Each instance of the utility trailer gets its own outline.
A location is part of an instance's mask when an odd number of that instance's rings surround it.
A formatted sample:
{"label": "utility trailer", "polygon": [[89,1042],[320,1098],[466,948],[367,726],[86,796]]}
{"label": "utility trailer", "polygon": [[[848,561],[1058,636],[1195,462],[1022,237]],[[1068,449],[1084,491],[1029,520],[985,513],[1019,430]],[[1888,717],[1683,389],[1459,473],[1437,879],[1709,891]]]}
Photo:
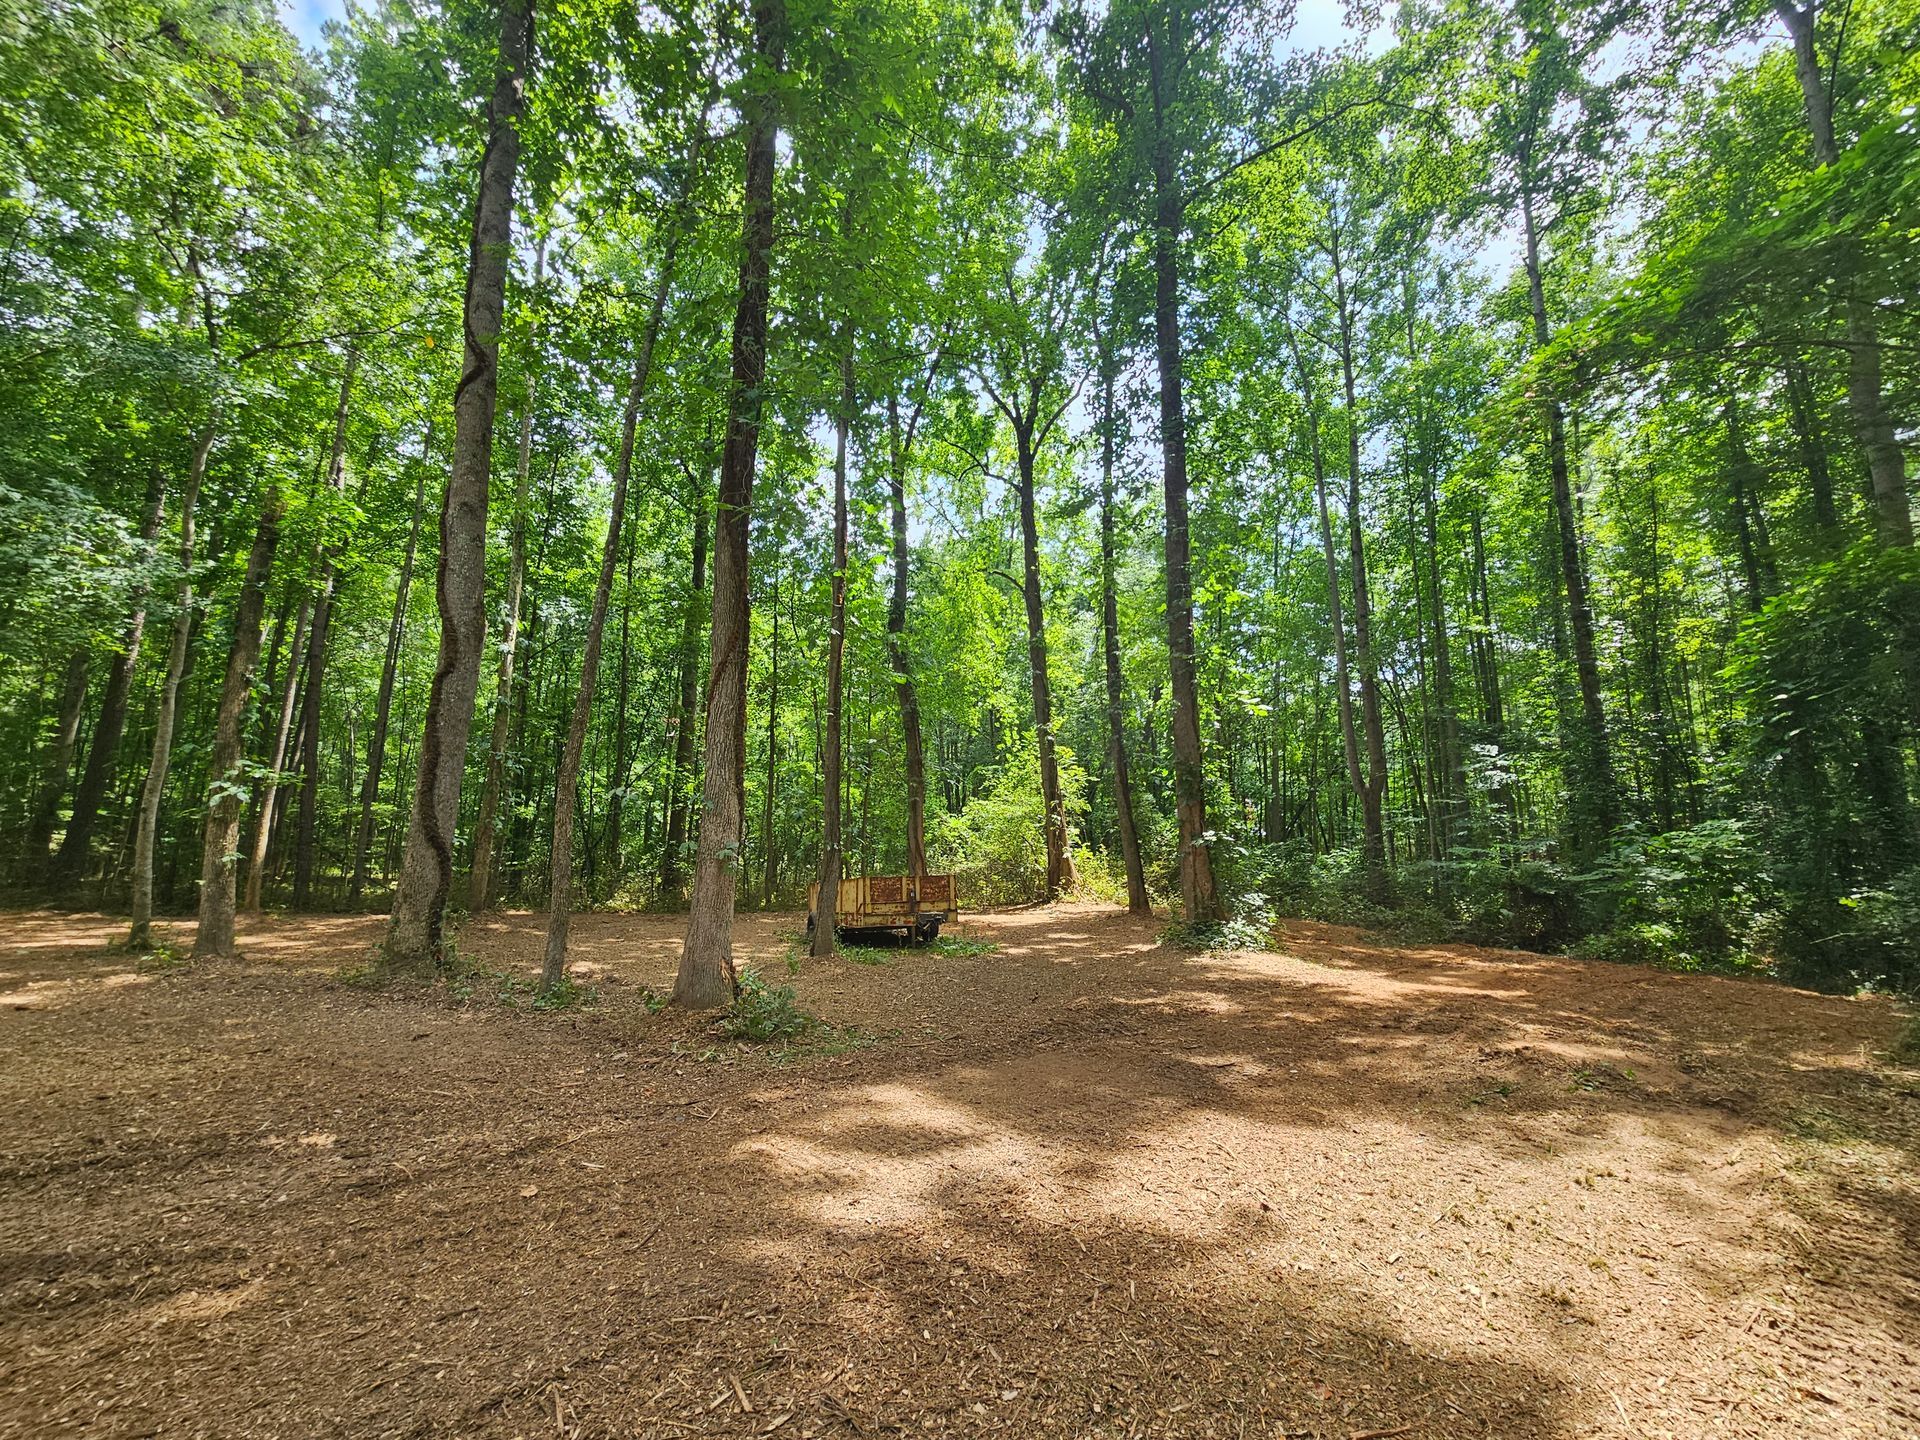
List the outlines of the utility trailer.
{"label": "utility trailer", "polygon": [[[834,918],[837,936],[855,940],[887,934],[898,935],[919,945],[935,939],[943,922],[958,918],[957,890],[952,873],[935,874],[849,877],[839,881]],[[818,884],[809,887],[807,931],[810,940],[815,928],[819,909]]]}

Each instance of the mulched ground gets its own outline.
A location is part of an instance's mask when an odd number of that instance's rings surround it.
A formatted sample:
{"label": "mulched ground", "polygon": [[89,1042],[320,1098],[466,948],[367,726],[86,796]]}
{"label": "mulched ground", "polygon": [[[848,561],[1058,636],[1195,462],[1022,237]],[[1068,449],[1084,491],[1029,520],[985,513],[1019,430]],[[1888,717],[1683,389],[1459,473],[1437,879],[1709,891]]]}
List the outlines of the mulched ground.
{"label": "mulched ground", "polygon": [[[1920,1078],[1889,1063],[1893,1008],[1748,983],[1457,947],[1395,948],[1331,926],[1291,925],[1272,954],[1197,955],[1158,942],[1157,927],[1096,906],[1062,906],[970,920],[993,954],[896,953],[798,964],[799,1003],[841,1030],[786,1053],[741,1049],[682,1015],[648,1013],[643,987],[670,983],[680,927],[672,918],[582,917],[575,952],[599,1002],[584,1011],[536,1015],[484,978],[466,990],[372,992],[339,979],[380,936],[378,919],[290,916],[243,927],[246,960],[234,966],[144,966],[109,948],[115,921],[34,912],[0,919],[0,1436],[1072,1436],[1099,1437],[1916,1436],[1920,1422]],[[480,966],[533,973],[541,918],[514,914],[469,922],[459,947]],[[742,918],[740,952],[781,984],[797,916]]]}

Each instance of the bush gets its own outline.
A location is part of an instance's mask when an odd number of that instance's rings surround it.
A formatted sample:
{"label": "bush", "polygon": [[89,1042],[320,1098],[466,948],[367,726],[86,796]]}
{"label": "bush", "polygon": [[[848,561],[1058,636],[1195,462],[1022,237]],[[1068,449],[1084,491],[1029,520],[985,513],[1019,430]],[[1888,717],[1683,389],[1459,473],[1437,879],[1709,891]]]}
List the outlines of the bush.
{"label": "bush", "polygon": [[[1045,886],[1045,821],[1037,748],[1029,738],[1012,753],[981,794],[968,800],[959,815],[929,814],[928,858],[931,868],[955,873],[964,902],[985,906],[1026,903],[1043,897]],[[1063,746],[1058,753],[1063,798],[1069,822],[1085,812],[1086,775]]]}
{"label": "bush", "polygon": [[735,999],[718,1022],[719,1033],[728,1038],[755,1043],[799,1039],[821,1025],[819,1021],[799,1008],[793,986],[771,987],[753,971],[741,974]]}

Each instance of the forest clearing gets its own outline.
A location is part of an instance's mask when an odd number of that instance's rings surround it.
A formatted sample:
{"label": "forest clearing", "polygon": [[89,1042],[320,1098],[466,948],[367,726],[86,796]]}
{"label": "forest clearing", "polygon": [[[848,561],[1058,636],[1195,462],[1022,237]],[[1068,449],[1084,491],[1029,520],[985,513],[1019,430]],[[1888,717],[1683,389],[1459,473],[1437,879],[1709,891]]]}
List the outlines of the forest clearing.
{"label": "forest clearing", "polygon": [[[673,1437],[678,1435],[1451,1436],[1911,1436],[1919,1424],[1920,1075],[1886,1066],[1892,1007],[1712,977],[1451,946],[1394,947],[1334,926],[1290,924],[1269,953],[1184,951],[1113,907],[1067,904],[973,918],[964,955],[911,948],[801,960],[792,979],[804,1008],[867,1039],[780,1060],[640,998],[672,983],[680,935],[663,917],[583,916],[575,940],[597,1004],[549,1016],[429,989],[370,991],[337,978],[379,940],[377,918],[285,917],[245,927],[239,966],[138,967],[103,917],[10,914],[0,921],[0,1105],[5,1106],[0,1434]],[[462,949],[533,980],[542,917],[520,913],[468,922]],[[742,961],[784,979],[801,916],[742,919]]]}

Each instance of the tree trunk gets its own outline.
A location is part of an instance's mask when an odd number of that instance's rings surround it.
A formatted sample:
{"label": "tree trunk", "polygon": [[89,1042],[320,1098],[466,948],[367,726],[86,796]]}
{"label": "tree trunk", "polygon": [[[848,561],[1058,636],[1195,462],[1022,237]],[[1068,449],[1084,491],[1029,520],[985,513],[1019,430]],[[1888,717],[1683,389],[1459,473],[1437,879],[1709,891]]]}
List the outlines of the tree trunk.
{"label": "tree trunk", "polygon": [[1045,852],[1045,899],[1056,901],[1072,882],[1067,847],[1067,827],[1057,759],[1038,549],[1035,489],[1034,416],[1030,411],[1024,423],[1015,420],[1019,510],[1023,556],[1022,587],[1027,627],[1031,698],[1037,742],[1043,803]]}
{"label": "tree trunk", "polygon": [[907,867],[910,875],[926,874],[925,811],[926,788],[924,748],[917,692],[906,633],[909,568],[908,530],[904,488],[912,434],[903,433],[896,396],[888,395],[892,582],[887,620],[888,656],[901,717],[907,806]]}
{"label": "tree trunk", "polygon": [[1183,908],[1188,924],[1202,925],[1217,921],[1221,909],[1211,865],[1205,809],[1205,771],[1196,676],[1178,264],[1185,214],[1167,128],[1164,59],[1150,27],[1148,39],[1154,124],[1152,159],[1156,208],[1153,244],[1155,283],[1154,310],[1165,506],[1165,559],[1175,802],[1180,834],[1180,868]]}
{"label": "tree trunk", "polygon": [[617,671],[614,753],[609,794],[605,845],[607,858],[606,867],[616,887],[625,879],[622,826],[625,794],[629,779],[630,762],[629,716],[631,681],[631,655],[630,642],[631,604],[636,538],[630,529],[625,557],[619,652]]}
{"label": "tree trunk", "polygon": [[[300,733],[301,786],[297,816],[292,904],[296,910],[310,909],[314,874],[319,784],[319,743],[322,718],[321,708],[339,551],[337,540],[325,546],[308,639],[303,727]],[[358,351],[350,345],[347,351],[334,420],[334,429],[326,485],[336,501],[344,497],[346,485],[346,452],[352,388],[358,365]]]}
{"label": "tree trunk", "polygon": [[42,868],[47,861],[60,801],[66,786],[83,714],[90,660],[89,648],[84,645],[76,647],[67,661],[56,715],[54,736],[42,763],[42,779],[28,828],[25,858],[30,867]]}
{"label": "tree trunk", "polygon": [[[501,641],[492,724],[478,820],[475,827],[473,861],[470,879],[469,910],[479,912],[491,908],[499,809],[504,784],[510,727],[510,711],[527,565],[526,531],[536,380],[532,367],[536,326],[529,325],[529,367],[520,421],[506,603],[506,628]],[[544,275],[545,236],[536,245],[534,284],[537,289]]]}
{"label": "tree trunk", "polygon": [[[541,984],[541,993],[551,993],[566,980],[568,947],[573,907],[573,834],[579,781],[615,571],[619,561],[638,418],[650,376],[653,357],[671,287],[686,206],[691,197],[693,180],[690,164],[688,185],[664,250],[649,317],[629,383],[623,415],[620,448],[614,474],[607,533],[588,624],[581,671],[564,748],[557,770],[550,862],[549,918]],[[698,160],[697,139],[692,158]]]}
{"label": "tree trunk", "polygon": [[[48,886],[55,891],[77,884],[88,871],[91,839],[101,805],[111,781],[113,768],[124,731],[131,681],[138,663],[147,612],[147,588],[143,582],[135,594],[122,649],[113,662],[90,739],[86,763],[76,789],[72,811],[59,848],[48,869]],[[159,469],[150,470],[140,534],[143,544],[151,545],[158,535],[164,503],[164,483]]]}
{"label": "tree trunk", "polygon": [[1384,807],[1388,769],[1380,695],[1378,669],[1372,646],[1371,610],[1363,527],[1360,418],[1357,403],[1352,312],[1342,266],[1337,225],[1330,228],[1330,247],[1339,324],[1342,389],[1347,421],[1348,460],[1347,527],[1349,540],[1353,630],[1361,696],[1361,718],[1366,754],[1366,779],[1359,792],[1363,815],[1363,858],[1366,889],[1372,899],[1384,900],[1387,888]]}
{"label": "tree trunk", "polygon": [[[1879,538],[1884,546],[1911,547],[1914,539],[1910,496],[1907,487],[1904,451],[1886,405],[1876,316],[1869,300],[1851,295],[1844,304],[1848,345],[1848,400],[1856,437],[1867,464]],[[1773,6],[1792,39],[1814,158],[1821,167],[1836,164],[1839,154],[1833,122],[1833,103],[1814,44],[1815,3],[1801,10],[1789,0],[1773,0]]]}
{"label": "tree trunk", "polygon": [[[1581,700],[1584,733],[1575,759],[1573,783],[1569,787],[1575,797],[1577,847],[1590,853],[1597,850],[1617,822],[1618,804],[1608,728],[1603,703],[1592,612],[1581,553],[1580,531],[1573,497],[1563,409],[1556,399],[1545,405],[1553,508],[1558,526],[1560,572],[1571,622],[1573,655]],[[1543,274],[1531,188],[1523,172],[1521,188],[1524,252],[1536,348],[1544,348],[1552,339],[1544,298]]]}
{"label": "tree trunk", "polygon": [[1133,808],[1131,777],[1125,737],[1123,680],[1116,595],[1116,541],[1114,512],[1115,426],[1116,422],[1114,365],[1103,337],[1095,330],[1101,351],[1099,361],[1101,392],[1101,480],[1100,503],[1102,633],[1110,758],[1113,769],[1114,799],[1127,884],[1129,914],[1144,916],[1152,913]]}
{"label": "tree trunk", "polygon": [[[840,403],[835,416],[834,505],[823,787],[828,796],[838,795],[841,780],[844,697],[844,651],[848,554],[847,450],[854,399],[854,373],[851,341],[843,339]],[[810,948],[814,958],[830,955],[835,947],[835,925],[842,850],[841,808],[829,803],[825,811]]]}
{"label": "tree trunk", "polygon": [[1814,521],[1823,530],[1835,530],[1839,523],[1827,450],[1816,417],[1812,386],[1804,362],[1791,359],[1785,369],[1789,413],[1807,477]]}
{"label": "tree trunk", "polygon": [[451,891],[461,783],[485,643],[485,536],[498,372],[498,340],[502,326],[515,180],[520,144],[517,128],[533,46],[532,0],[502,0],[499,54],[474,212],[464,313],[464,364],[456,394],[453,460],[442,512],[437,601],[442,623],[440,652],[430,691],[406,848],[385,949],[385,964],[391,971],[429,974],[440,958],[446,905]]}
{"label": "tree trunk", "polygon": [[431,463],[433,425],[429,422],[416,488],[410,527],[397,582],[365,772],[362,783],[349,890],[349,901],[358,901],[364,890],[374,826],[374,810],[384,764],[392,701],[423,512],[426,467]]}
{"label": "tree trunk", "polygon": [[756,83],[739,104],[746,127],[742,254],[732,344],[729,413],[717,499],[710,669],[707,702],[702,810],[689,922],[673,998],[682,1007],[703,1011],[730,1003],[736,986],[731,939],[744,806],[746,680],[749,642],[749,523],[763,399],[773,227],[778,101],[771,74],[782,67],[785,18],[783,0],[753,0]]}
{"label": "tree trunk", "polygon": [[768,705],[766,769],[763,799],[762,853],[762,907],[770,910],[774,903],[779,868],[774,837],[779,751],[780,631],[779,576],[776,572],[772,589],[771,609],[770,678]]}
{"label": "tree trunk", "polygon": [[1300,381],[1306,415],[1310,455],[1314,476],[1321,549],[1327,576],[1329,620],[1334,650],[1337,710],[1347,778],[1356,800],[1363,800],[1366,783],[1362,768],[1359,733],[1355,720],[1338,561],[1333,538],[1324,459],[1318,420],[1318,405],[1309,369],[1289,327],[1288,335]]}
{"label": "tree trunk", "polygon": [[211,418],[196,441],[182,498],[180,549],[182,576],[166,674],[164,678],[147,776],[142,790],[134,844],[129,949],[150,948],[155,852],[160,808],[167,779],[180,684],[185,669],[193,623],[193,591],[191,573],[194,555],[195,507],[215,436],[215,423]]}
{"label": "tree trunk", "polygon": [[684,862],[690,824],[686,790],[692,772],[695,728],[693,718],[699,699],[697,668],[700,648],[699,603],[705,593],[709,534],[704,484],[694,498],[690,592],[683,613],[673,751],[669,776],[668,810],[660,880],[662,896],[676,901],[685,880]]}
{"label": "tree trunk", "polygon": [[274,824],[280,785],[277,779],[286,762],[299,693],[300,663],[311,598],[303,596],[298,608],[285,679],[275,742],[269,767],[270,774],[263,782],[242,907],[244,914],[260,913],[268,852]]}
{"label": "tree trunk", "polygon": [[277,486],[265,496],[235,613],[233,637],[217,712],[209,778],[209,801],[203,839],[202,867],[195,955],[204,958],[230,957],[235,951],[236,847],[247,792],[240,768],[245,752],[245,720],[254,672],[260,653],[262,624],[270,573],[279,538],[282,504]]}

